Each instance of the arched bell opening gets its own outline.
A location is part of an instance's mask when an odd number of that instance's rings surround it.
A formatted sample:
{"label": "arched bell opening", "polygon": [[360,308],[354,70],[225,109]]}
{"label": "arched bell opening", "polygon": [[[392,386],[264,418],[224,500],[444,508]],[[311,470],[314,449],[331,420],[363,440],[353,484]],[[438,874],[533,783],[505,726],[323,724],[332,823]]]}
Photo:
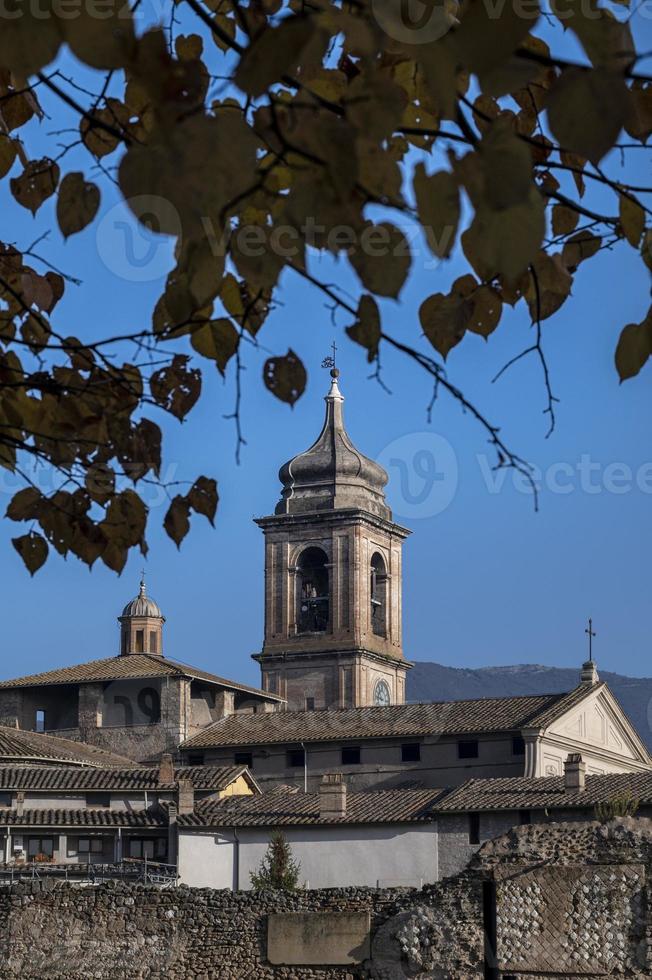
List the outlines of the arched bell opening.
{"label": "arched bell opening", "polygon": [[387,637],[387,602],[388,580],[385,562],[381,554],[377,552],[373,556],[371,561],[370,582],[370,600],[371,606],[370,615],[372,631],[376,636]]}
{"label": "arched bell opening", "polygon": [[297,563],[297,618],[297,632],[301,634],[305,633],[326,632],[329,626],[330,607],[328,557],[324,551],[317,547],[309,547],[302,552]]}

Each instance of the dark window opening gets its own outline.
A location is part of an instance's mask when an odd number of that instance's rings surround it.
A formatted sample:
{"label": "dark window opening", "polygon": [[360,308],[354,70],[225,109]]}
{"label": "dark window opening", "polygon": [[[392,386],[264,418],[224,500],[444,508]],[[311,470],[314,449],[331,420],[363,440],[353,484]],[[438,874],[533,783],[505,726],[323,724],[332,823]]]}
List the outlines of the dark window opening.
{"label": "dark window opening", "polygon": [[155,654],[158,653],[157,644],[157,631],[150,631],[150,642],[149,646],[150,652]]}
{"label": "dark window opening", "polygon": [[469,840],[469,844],[476,845],[480,843],[480,813],[472,812],[468,814],[469,821],[468,834]]}
{"label": "dark window opening", "polygon": [[204,757],[203,753],[191,753],[188,757],[188,765],[193,766],[200,766],[204,764]]}
{"label": "dark window opening", "polygon": [[303,749],[296,750],[289,750],[287,753],[287,766],[296,768],[305,766],[305,754]]}
{"label": "dark window opening", "polygon": [[128,651],[128,635],[127,631],[123,629],[121,640],[121,652],[124,656]]}
{"label": "dark window opening", "polygon": [[44,732],[46,727],[46,714],[44,709],[36,709],[35,716],[35,732]]}
{"label": "dark window opening", "polygon": [[167,843],[165,839],[161,838],[131,838],[128,843],[129,845],[129,856],[133,858],[152,860],[164,860],[167,854]]}
{"label": "dark window opening", "polygon": [[0,792],[0,806],[5,807],[11,807],[12,803],[12,794],[9,792]]}
{"label": "dark window opening", "polygon": [[144,629],[138,629],[135,633],[135,648],[137,653],[141,653],[145,652],[144,643]]}
{"label": "dark window opening", "polygon": [[387,617],[387,586],[388,582],[385,563],[380,553],[374,553],[371,562],[371,577],[370,586],[372,631],[376,635],[386,637]]}
{"label": "dark window opening", "polygon": [[458,742],[458,758],[463,759],[474,759],[479,757],[479,745],[478,740],[467,740]]}
{"label": "dark window opening", "polygon": [[49,859],[53,857],[54,851],[54,842],[53,838],[43,837],[29,837],[27,844],[27,857],[32,860],[43,857]]}
{"label": "dark window opening", "polygon": [[525,755],[525,742],[522,736],[514,736],[512,740],[512,751],[513,755],[517,756],[521,756]]}
{"label": "dark window opening", "polygon": [[419,762],[421,757],[420,750],[421,748],[420,743],[406,743],[401,745],[401,756],[402,762]]}
{"label": "dark window opening", "polygon": [[111,794],[106,792],[88,792],[85,794],[86,798],[86,804],[88,807],[99,808],[109,807],[111,802]]}
{"label": "dark window opening", "polygon": [[279,693],[278,672],[271,672],[266,675],[266,690],[270,693],[275,694]]}
{"label": "dark window opening", "polygon": [[306,697],[305,702],[305,707],[307,711],[311,711],[315,710],[315,697]]}
{"label": "dark window opening", "polygon": [[519,821],[520,825],[529,825],[531,822],[531,814],[529,810],[523,810],[523,809],[519,811]]}
{"label": "dark window opening", "polygon": [[309,547],[301,555],[298,563],[297,586],[297,629],[299,633],[326,632],[329,624],[329,589],[328,558],[324,551],[316,547]]}
{"label": "dark window opening", "polygon": [[359,747],[346,747],[341,750],[341,763],[344,765],[351,765],[360,764],[361,758],[361,751]]}
{"label": "dark window opening", "polygon": [[98,837],[92,838],[69,838],[67,845],[67,854],[69,857],[74,856],[81,856],[87,858],[90,854],[103,854],[103,839]]}
{"label": "dark window opening", "polygon": [[236,752],[234,755],[234,764],[239,765],[244,765],[252,769],[253,763],[253,754],[250,752]]}

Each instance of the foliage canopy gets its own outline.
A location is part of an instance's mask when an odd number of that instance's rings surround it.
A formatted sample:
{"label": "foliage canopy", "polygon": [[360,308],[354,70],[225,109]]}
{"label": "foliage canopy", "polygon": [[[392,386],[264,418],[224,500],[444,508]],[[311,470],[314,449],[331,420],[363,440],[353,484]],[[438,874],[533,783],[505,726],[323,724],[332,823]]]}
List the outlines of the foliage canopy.
{"label": "foliage canopy", "polygon": [[[140,223],[176,240],[175,263],[149,322],[134,331],[81,342],[57,316],[68,278],[29,248],[0,244],[0,465],[24,477],[25,484],[9,504],[8,518],[30,525],[13,543],[32,574],[45,562],[50,548],[121,571],[132,547],[146,552],[147,509],[137,490],[160,477],[161,429],[149,415],[162,411],[182,421],[200,397],[202,364],[236,372],[240,394],[241,351],[258,338],[283,276],[303,277],[328,301],[379,373],[382,347],[392,347],[411,359],[483,426],[496,452],[497,465],[530,471],[478,408],[450,381],[443,362],[470,332],[486,339],[499,328],[504,307],[521,307],[532,324],[534,341],[524,352],[541,360],[550,428],[554,426],[554,397],[541,341],[543,324],[570,298],[575,276],[595,255],[618,246],[634,250],[652,270],[652,241],[645,192],[622,178],[652,133],[652,85],[639,69],[625,0],[599,6],[596,0],[553,0],[544,20],[537,0],[423,0],[421,16],[411,19],[400,0],[166,0],[159,27],[139,30],[136,3],[81,1],[72,13],[53,0],[38,4],[11,0],[0,29],[0,173],[17,203],[35,215],[50,198],[62,238],[83,234],[99,214],[103,184],[114,180]],[[445,260],[461,248],[469,269],[447,288],[422,297],[418,320],[429,347],[394,335],[383,322],[379,299],[399,299],[416,257],[412,228],[421,231],[435,259]],[[196,513],[214,521],[218,499],[215,480],[201,475],[187,492],[172,495],[163,526],[178,546]],[[637,375],[652,353],[652,315],[623,326],[614,359],[621,381]],[[305,389],[307,371],[291,349],[266,361],[262,381],[276,397],[293,406]],[[31,129],[57,101],[77,115],[79,131],[68,146],[53,135],[50,154],[30,155]],[[348,260],[359,285],[355,299],[316,275],[311,260],[322,251]],[[46,495],[31,482],[25,459],[51,464],[62,477],[56,490]],[[572,62],[558,55],[565,35],[575,37],[583,56]],[[88,165],[67,171],[67,152],[81,145]],[[67,51],[77,58],[82,82],[59,67]],[[180,33],[180,18],[195,23],[197,32]],[[133,342],[133,358],[122,360],[125,342]]]}

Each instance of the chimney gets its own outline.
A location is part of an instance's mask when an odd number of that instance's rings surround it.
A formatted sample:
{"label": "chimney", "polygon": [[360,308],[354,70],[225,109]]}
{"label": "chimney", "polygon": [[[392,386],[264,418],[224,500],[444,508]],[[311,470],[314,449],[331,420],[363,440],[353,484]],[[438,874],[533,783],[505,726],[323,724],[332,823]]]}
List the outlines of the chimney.
{"label": "chimney", "polygon": [[347,788],[341,773],[328,773],[323,776],[319,789],[319,818],[325,820],[330,820],[345,817],[347,810]]}
{"label": "chimney", "polygon": [[585,791],[586,777],[586,764],[579,753],[568,754],[567,760],[564,765],[564,790],[568,793],[573,793]]}
{"label": "chimney", "polygon": [[159,784],[172,784],[175,780],[175,773],[172,755],[169,753],[163,753],[160,759],[158,780]]}
{"label": "chimney", "polygon": [[178,779],[177,803],[178,813],[180,815],[193,813],[194,809],[194,785],[190,779]]}
{"label": "chimney", "polygon": [[216,692],[215,697],[215,703],[216,713],[218,718],[225,718],[235,713],[235,693],[231,690],[223,689]]}
{"label": "chimney", "polygon": [[15,798],[15,808],[17,816],[22,817],[24,811],[25,791],[17,791]]}

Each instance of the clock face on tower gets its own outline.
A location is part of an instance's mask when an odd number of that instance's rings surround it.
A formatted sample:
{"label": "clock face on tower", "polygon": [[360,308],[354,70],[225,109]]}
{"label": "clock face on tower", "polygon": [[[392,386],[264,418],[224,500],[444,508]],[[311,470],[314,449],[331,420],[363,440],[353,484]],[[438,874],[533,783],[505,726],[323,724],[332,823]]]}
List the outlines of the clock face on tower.
{"label": "clock face on tower", "polygon": [[389,686],[384,680],[381,680],[376,683],[374,691],[374,705],[379,706],[389,706],[391,702],[391,696]]}

